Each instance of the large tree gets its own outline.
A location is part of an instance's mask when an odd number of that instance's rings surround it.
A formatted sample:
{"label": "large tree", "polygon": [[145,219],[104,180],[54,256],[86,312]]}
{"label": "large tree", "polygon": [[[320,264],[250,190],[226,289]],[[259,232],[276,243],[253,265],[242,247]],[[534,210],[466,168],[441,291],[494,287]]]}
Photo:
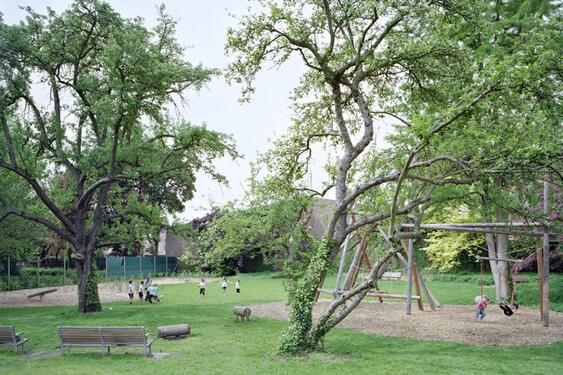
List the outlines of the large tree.
{"label": "large tree", "polygon": [[[508,53],[491,45],[498,32],[490,23],[495,14],[494,5],[476,1],[355,1],[288,0],[284,1],[261,1],[257,11],[241,20],[239,29],[230,31],[227,49],[236,55],[229,72],[230,79],[248,84],[243,94],[252,94],[252,81],[265,63],[282,64],[295,53],[307,69],[293,96],[297,115],[289,131],[263,159],[265,169],[275,171],[266,178],[265,187],[275,195],[297,188],[304,190],[303,181],[308,169],[313,144],[322,143],[339,156],[327,169],[332,178],[326,188],[334,188],[336,203],[324,240],[314,254],[305,275],[294,290],[289,291],[290,314],[287,328],[281,338],[280,350],[287,354],[299,354],[315,348],[319,340],[354,309],[374,284],[381,266],[388,260],[392,252],[380,259],[363,282],[333,300],[319,317],[313,321],[312,310],[316,293],[332,260],[349,234],[365,226],[386,221],[391,239],[397,240],[396,231],[397,217],[410,212],[430,200],[437,186],[470,183],[475,177],[473,172],[483,173],[491,163],[463,153],[463,144],[441,146],[451,134],[462,134],[470,129],[487,107],[503,107],[503,94],[541,78],[541,69],[527,71],[524,66],[536,64],[544,58],[532,51],[531,36],[544,32],[544,28],[526,28],[525,33],[528,39]],[[394,147],[381,154],[374,146],[375,123],[382,115],[397,122],[397,132],[390,140]],[[371,208],[361,218],[352,223],[347,217],[356,202]],[[543,23],[542,18],[528,13],[525,6],[522,13],[537,25]],[[506,28],[503,35],[512,32]]]}
{"label": "large tree", "polygon": [[[28,185],[45,208],[45,213],[31,212],[0,192],[3,217],[14,215],[43,225],[72,246],[77,263],[79,306],[81,312],[101,310],[93,268],[93,258],[96,248],[103,245],[99,239],[100,229],[118,219],[132,216],[143,217],[152,222],[163,218],[164,213],[181,208],[181,203],[192,196],[196,171],[203,170],[219,177],[211,165],[214,159],[232,151],[231,141],[227,136],[170,116],[166,109],[189,88],[200,89],[216,71],[185,62],[182,49],[175,39],[175,22],[161,10],[157,25],[151,31],[145,28],[140,19],[124,19],[106,3],[94,0],[77,0],[60,15],[51,10],[44,16],[27,9],[28,17],[17,26],[0,23],[0,167]],[[49,100],[40,99],[47,94]]]}

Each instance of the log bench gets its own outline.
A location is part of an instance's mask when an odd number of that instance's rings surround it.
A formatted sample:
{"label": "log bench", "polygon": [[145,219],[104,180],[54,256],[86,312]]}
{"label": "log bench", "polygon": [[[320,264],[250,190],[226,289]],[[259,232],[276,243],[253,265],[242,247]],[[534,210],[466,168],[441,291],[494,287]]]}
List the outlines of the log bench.
{"label": "log bench", "polygon": [[23,353],[24,348],[24,344],[29,340],[24,337],[22,332],[16,333],[13,326],[0,326],[0,344],[12,345],[16,352],[18,347],[20,347]]}
{"label": "log bench", "polygon": [[234,306],[233,308],[233,312],[236,316],[236,321],[238,321],[240,317],[241,319],[244,323],[244,319],[246,318],[247,322],[248,321],[251,314],[251,309],[247,307],[239,306]]}
{"label": "log bench", "polygon": [[162,326],[158,327],[157,332],[157,336],[161,338],[169,340],[172,339],[179,339],[187,337],[191,332],[191,327],[187,324],[178,324],[176,325]]}
{"label": "log bench", "polygon": [[151,355],[151,346],[153,342],[148,334],[142,326],[119,327],[76,327],[60,326],[58,329],[61,353],[64,354],[64,349],[72,347],[101,347],[103,356],[107,352],[109,355],[111,347],[123,346],[140,347],[144,348],[146,357]]}
{"label": "log bench", "polygon": [[27,296],[27,298],[39,297],[40,302],[41,302],[44,296],[44,295],[58,291],[57,290],[57,288],[51,288],[53,289],[48,289],[32,294]]}

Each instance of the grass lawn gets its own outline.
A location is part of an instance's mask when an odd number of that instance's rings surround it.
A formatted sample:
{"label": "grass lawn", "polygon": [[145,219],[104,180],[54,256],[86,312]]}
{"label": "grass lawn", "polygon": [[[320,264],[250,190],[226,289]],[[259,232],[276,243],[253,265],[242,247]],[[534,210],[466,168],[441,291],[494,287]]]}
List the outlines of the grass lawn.
{"label": "grass lawn", "polygon": [[[159,339],[153,344],[153,351],[174,354],[159,361],[145,359],[140,348],[112,349],[112,355],[102,357],[98,349],[72,349],[70,356],[57,354],[40,358],[31,358],[11,351],[6,347],[0,349],[1,374],[72,374],[81,373],[96,374],[121,373],[150,374],[162,373],[219,374],[385,374],[503,374],[560,374],[563,367],[563,342],[539,346],[502,347],[492,346],[482,347],[441,342],[432,342],[365,334],[345,329],[334,329],[325,339],[325,352],[311,354],[307,359],[286,359],[276,356],[275,349],[285,322],[252,317],[249,323],[236,323],[230,308],[235,304],[249,304],[285,300],[281,279],[274,274],[241,275],[242,295],[236,295],[232,286],[223,296],[217,283],[208,283],[207,296],[199,298],[196,284],[163,285],[159,287],[163,303],[156,305],[131,305],[126,301],[105,304],[103,312],[85,315],[78,314],[75,307],[15,308],[0,309],[0,324],[12,324],[32,340],[25,346],[28,351],[57,350],[58,340],[56,330],[57,325],[144,325],[154,338],[157,326],[185,322],[192,324],[192,334],[188,339],[170,342]],[[470,303],[479,287],[469,283],[444,281],[429,284],[441,303]],[[390,291],[403,292],[399,284],[392,284],[400,289]],[[125,351],[136,354],[119,355]]]}

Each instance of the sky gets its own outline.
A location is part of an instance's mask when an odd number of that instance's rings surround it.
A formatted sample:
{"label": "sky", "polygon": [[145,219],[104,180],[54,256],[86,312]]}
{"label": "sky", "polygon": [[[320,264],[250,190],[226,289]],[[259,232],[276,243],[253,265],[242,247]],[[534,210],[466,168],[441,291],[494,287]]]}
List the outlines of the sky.
{"label": "sky", "polygon": [[[255,83],[256,91],[251,101],[242,105],[239,101],[241,87],[229,86],[222,77],[216,77],[199,93],[187,93],[188,105],[179,114],[195,124],[205,123],[209,129],[231,134],[236,142],[237,151],[245,157],[234,161],[229,158],[224,158],[216,162],[217,169],[228,178],[229,185],[221,185],[202,174],[198,175],[195,197],[186,206],[186,210],[177,216],[182,220],[202,216],[214,206],[219,206],[229,201],[243,199],[251,162],[255,160],[258,153],[266,151],[271,145],[270,141],[283,134],[290,124],[291,113],[288,98],[305,69],[296,58],[290,60],[280,68],[265,70],[259,74]],[[193,64],[201,63],[208,67],[223,69],[229,62],[224,53],[227,29],[237,25],[237,18],[248,12],[249,1],[243,0],[142,0],[110,0],[112,7],[126,18],[140,17],[144,19],[146,27],[151,28],[156,24],[157,4],[165,4],[167,12],[178,22],[176,37],[185,48],[185,58]],[[71,0],[0,0],[0,9],[7,24],[17,23],[25,18],[25,11],[19,8],[28,5],[38,13],[45,13],[46,7],[50,7],[59,13],[70,5]],[[319,188],[325,175],[322,169],[323,154],[313,155],[313,164],[311,176],[312,187]]]}

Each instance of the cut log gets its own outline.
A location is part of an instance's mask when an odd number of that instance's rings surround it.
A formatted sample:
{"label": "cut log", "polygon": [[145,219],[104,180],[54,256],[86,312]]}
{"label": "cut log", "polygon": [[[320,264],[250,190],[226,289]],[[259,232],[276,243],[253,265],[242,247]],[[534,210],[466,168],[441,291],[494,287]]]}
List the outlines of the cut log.
{"label": "cut log", "polygon": [[400,280],[402,276],[402,273],[400,272],[384,272],[382,276],[382,280]]}
{"label": "cut log", "polygon": [[175,325],[164,326],[158,327],[157,336],[161,338],[168,339],[178,339],[187,337],[191,332],[191,327],[187,324],[179,324]]}
{"label": "cut log", "polygon": [[236,318],[237,322],[238,321],[240,317],[243,322],[246,317],[247,322],[248,321],[251,314],[251,310],[249,307],[239,306],[234,306],[233,308],[233,312],[236,316]]}

